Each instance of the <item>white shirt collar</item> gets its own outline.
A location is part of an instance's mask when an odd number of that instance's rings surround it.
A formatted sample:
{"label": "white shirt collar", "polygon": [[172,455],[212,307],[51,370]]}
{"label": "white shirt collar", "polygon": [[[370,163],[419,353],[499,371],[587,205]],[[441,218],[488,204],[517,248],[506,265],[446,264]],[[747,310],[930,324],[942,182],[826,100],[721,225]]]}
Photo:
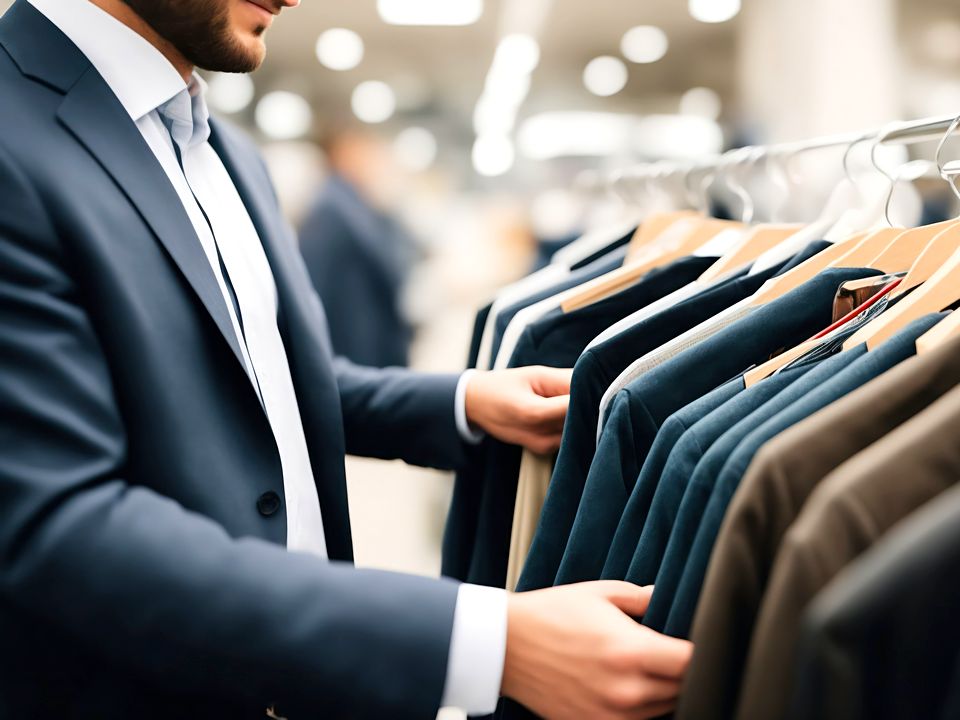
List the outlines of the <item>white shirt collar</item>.
{"label": "white shirt collar", "polygon": [[88,0],[28,0],[31,4],[63,32],[90,61],[112,90],[132,119],[136,122],[188,87],[183,79],[161,52],[140,35]]}

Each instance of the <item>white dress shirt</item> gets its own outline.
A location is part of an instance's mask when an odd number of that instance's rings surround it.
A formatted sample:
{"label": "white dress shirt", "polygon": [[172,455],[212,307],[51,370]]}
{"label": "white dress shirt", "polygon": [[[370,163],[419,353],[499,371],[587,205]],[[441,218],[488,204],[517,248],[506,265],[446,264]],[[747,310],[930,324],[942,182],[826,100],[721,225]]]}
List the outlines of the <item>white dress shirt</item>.
{"label": "white dress shirt", "polygon": [[[209,131],[203,81],[195,74],[188,85],[166,58],[147,40],[90,2],[74,0],[29,0],[85,54],[127,111],[176,191],[203,248],[224,299],[254,391],[258,394],[274,433],[280,453],[287,510],[287,548],[326,557],[322,518],[301,419],[284,346],[276,322],[278,302],[274,279],[257,232],[222,161],[207,141]],[[499,694],[506,640],[506,593],[491,589],[462,584],[458,595],[443,703],[477,714],[493,712]],[[466,420],[465,401],[466,375],[458,385],[455,419],[462,436],[469,441],[477,440]],[[230,291],[231,285],[240,311],[238,317]]]}

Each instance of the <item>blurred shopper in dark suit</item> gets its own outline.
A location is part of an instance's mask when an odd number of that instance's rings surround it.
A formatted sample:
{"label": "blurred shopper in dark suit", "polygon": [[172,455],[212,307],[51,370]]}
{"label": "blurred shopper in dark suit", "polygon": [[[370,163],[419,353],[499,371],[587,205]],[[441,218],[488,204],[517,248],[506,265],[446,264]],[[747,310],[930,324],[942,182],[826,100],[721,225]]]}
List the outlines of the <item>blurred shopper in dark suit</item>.
{"label": "blurred shopper in dark suit", "polygon": [[415,242],[395,219],[379,207],[375,198],[385,176],[391,172],[385,145],[373,134],[360,128],[341,126],[327,133],[321,143],[328,159],[331,173],[303,222],[300,233],[301,249],[311,277],[326,309],[335,352],[363,365],[379,367],[407,365],[412,329],[402,310],[402,291],[417,254]]}

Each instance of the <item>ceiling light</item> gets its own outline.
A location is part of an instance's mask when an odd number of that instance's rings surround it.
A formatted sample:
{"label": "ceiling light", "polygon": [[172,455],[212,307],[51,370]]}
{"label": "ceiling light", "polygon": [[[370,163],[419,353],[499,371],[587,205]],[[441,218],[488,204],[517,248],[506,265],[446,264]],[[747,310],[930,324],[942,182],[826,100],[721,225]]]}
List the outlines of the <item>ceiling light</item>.
{"label": "ceiling light", "polygon": [[419,127],[412,127],[404,130],[396,136],[393,146],[394,154],[399,164],[410,172],[421,172],[429,168],[433,163],[436,157],[438,148],[436,138],[429,130]]}
{"label": "ceiling light", "polygon": [[635,151],[639,156],[673,159],[690,159],[715,155],[721,151],[723,146],[723,133],[717,122],[702,117],[675,115],[650,115],[640,119],[631,135]]}
{"label": "ceiling light", "polygon": [[546,160],[560,157],[593,156],[601,157],[638,156],[652,158],[677,158],[700,157],[716,154],[722,149],[723,134],[716,122],[699,117],[672,115],[654,115],[642,117],[626,114],[595,112],[562,112],[547,112],[532,116],[523,122],[517,135],[518,149],[523,156],[535,160]]}
{"label": "ceiling light", "polygon": [[630,139],[636,120],[635,116],[610,113],[570,111],[551,111],[532,116],[523,122],[517,136],[518,148],[523,156],[535,160],[545,160],[561,157],[615,157],[630,151]]}
{"label": "ceiling light", "polygon": [[236,113],[244,109],[252,102],[255,92],[254,83],[248,74],[236,73],[216,73],[208,76],[208,86],[206,97],[212,106],[218,111],[228,114]]}
{"label": "ceiling light", "polygon": [[584,70],[583,77],[584,84],[591,93],[603,97],[615,95],[625,87],[628,79],[628,72],[625,64],[617,58],[610,56],[601,56],[590,61]]}
{"label": "ceiling light", "polygon": [[656,62],[663,58],[667,52],[669,45],[668,37],[663,30],[654,26],[638,26],[629,30],[622,38],[621,49],[624,57],[633,62],[643,64]]}
{"label": "ceiling light", "polygon": [[485,95],[480,98],[475,108],[473,118],[474,131],[477,135],[496,134],[509,134],[513,129],[516,118],[516,108],[511,105],[506,105]]}
{"label": "ceiling light", "polygon": [[378,0],[377,6],[381,19],[390,24],[399,25],[438,26],[460,26],[473,24],[479,20],[483,13],[483,0]]}
{"label": "ceiling light", "polygon": [[710,88],[696,87],[689,90],[682,96],[679,109],[681,114],[703,117],[712,120],[717,120],[720,116],[722,109],[722,102],[719,94]]}
{"label": "ceiling light", "polygon": [[316,55],[321,64],[330,69],[340,71],[350,70],[358,66],[364,57],[364,44],[362,38],[354,31],[342,28],[333,28],[327,30],[320,35],[316,44]]}
{"label": "ceiling light", "polygon": [[511,169],[515,160],[515,152],[513,144],[508,137],[501,135],[480,135],[475,141],[472,153],[472,159],[475,170],[481,175],[488,177],[493,177],[503,175]]}
{"label": "ceiling light", "polygon": [[258,127],[268,137],[278,140],[289,140],[297,138],[305,134],[310,128],[313,117],[311,107],[302,96],[291,92],[283,91],[274,91],[263,96],[257,104],[255,112],[255,120]]}
{"label": "ceiling light", "polygon": [[383,122],[392,117],[396,109],[396,97],[392,89],[386,83],[379,81],[365,81],[356,87],[352,95],[351,105],[355,116],[364,122],[374,124]]}
{"label": "ceiling light", "polygon": [[735,17],[741,10],[741,0],[689,0],[689,12],[694,19],[706,23],[720,23],[728,21]]}
{"label": "ceiling light", "polygon": [[539,63],[540,57],[540,47],[537,41],[531,36],[523,34],[512,34],[503,38],[498,45],[493,62],[493,67],[505,71],[521,74],[529,74],[533,72]]}
{"label": "ceiling light", "polygon": [[527,74],[496,74],[491,71],[487,78],[483,94],[492,101],[503,106],[516,108],[520,106],[526,98],[531,88],[531,76]]}

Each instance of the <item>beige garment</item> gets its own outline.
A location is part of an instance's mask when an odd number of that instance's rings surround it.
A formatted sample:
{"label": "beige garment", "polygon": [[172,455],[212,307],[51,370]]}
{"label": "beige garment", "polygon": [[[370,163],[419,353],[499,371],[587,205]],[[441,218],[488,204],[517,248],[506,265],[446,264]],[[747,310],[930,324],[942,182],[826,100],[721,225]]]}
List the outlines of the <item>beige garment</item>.
{"label": "beige garment", "polygon": [[556,455],[539,455],[524,449],[520,466],[509,553],[506,583],[506,590],[515,591],[520,576],[536,530],[555,462]]}

